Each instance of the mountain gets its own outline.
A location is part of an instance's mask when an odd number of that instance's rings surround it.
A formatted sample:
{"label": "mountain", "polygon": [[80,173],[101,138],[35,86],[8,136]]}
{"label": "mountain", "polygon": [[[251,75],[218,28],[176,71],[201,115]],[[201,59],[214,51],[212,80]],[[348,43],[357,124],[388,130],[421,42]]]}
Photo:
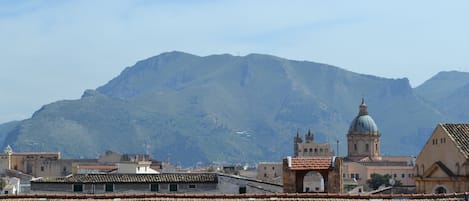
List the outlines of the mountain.
{"label": "mountain", "polygon": [[81,99],[60,101],[46,105],[34,113],[31,118],[22,121],[8,133],[3,145],[11,144],[15,151],[61,151],[64,157],[94,157],[109,150],[127,153],[150,153],[154,158],[184,165],[192,165],[198,162],[225,161],[234,162],[279,161],[283,156],[292,155],[292,140],[298,129],[302,133],[311,128],[317,140],[334,143],[340,141],[339,155],[345,155],[346,135],[350,123],[357,114],[361,98],[365,97],[371,115],[375,120],[382,134],[382,153],[389,155],[417,155],[436,123],[446,118],[443,114],[434,108],[433,104],[421,98],[411,87],[407,79],[387,79],[369,75],[359,74],[329,65],[305,61],[295,61],[267,55],[253,54],[241,57],[226,54],[202,57],[180,52],[169,52],[137,62],[134,66],[126,68],[120,75],[95,90],[86,90]]}
{"label": "mountain", "polygon": [[0,124],[0,142],[4,142],[6,137],[7,137],[7,134],[13,130],[19,123],[19,121],[12,121],[8,122],[5,122],[7,123]]}
{"label": "mountain", "polygon": [[467,100],[469,100],[469,73],[465,72],[451,71],[446,72],[441,72],[431,78],[415,89],[416,93],[441,111],[447,119],[445,120],[448,122],[469,122],[469,109],[467,106]]}

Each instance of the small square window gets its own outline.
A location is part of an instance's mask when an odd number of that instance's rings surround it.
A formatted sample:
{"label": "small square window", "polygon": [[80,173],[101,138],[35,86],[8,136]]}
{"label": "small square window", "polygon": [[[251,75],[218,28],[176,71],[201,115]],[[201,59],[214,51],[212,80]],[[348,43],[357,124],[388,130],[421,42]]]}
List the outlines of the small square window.
{"label": "small square window", "polygon": [[83,184],[74,184],[73,187],[73,192],[83,192]]}
{"label": "small square window", "polygon": [[113,192],[114,190],[114,185],[110,183],[106,183],[108,184],[105,184],[105,192]]}
{"label": "small square window", "polygon": [[150,184],[150,191],[153,192],[158,192],[159,190],[159,185],[157,184]]}
{"label": "small square window", "polygon": [[174,192],[178,191],[178,187],[177,184],[170,184],[169,187],[170,192]]}
{"label": "small square window", "polygon": [[190,184],[189,187],[191,189],[195,189],[196,187],[196,185],[194,184]]}

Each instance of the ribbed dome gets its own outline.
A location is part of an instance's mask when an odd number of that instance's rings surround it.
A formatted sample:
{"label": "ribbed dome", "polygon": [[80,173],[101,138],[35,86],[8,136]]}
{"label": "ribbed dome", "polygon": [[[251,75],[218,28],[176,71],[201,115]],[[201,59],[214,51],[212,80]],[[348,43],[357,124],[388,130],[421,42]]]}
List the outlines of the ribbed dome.
{"label": "ribbed dome", "polygon": [[367,115],[363,115],[361,116],[357,116],[352,122],[349,129],[349,132],[358,132],[366,134],[376,133],[378,132],[378,128],[371,116]]}
{"label": "ribbed dome", "polygon": [[380,134],[377,132],[379,132],[378,128],[376,124],[372,118],[368,113],[366,104],[365,103],[363,98],[362,100],[362,104],[358,107],[360,108],[358,116],[352,121],[349,129],[349,133],[353,133],[374,134]]}

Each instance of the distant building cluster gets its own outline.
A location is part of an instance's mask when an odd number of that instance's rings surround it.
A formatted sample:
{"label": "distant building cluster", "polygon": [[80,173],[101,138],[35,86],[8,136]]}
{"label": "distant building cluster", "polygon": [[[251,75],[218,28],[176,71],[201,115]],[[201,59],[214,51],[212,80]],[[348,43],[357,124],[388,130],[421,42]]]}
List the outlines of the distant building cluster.
{"label": "distant building cluster", "polygon": [[[197,169],[183,172],[177,171],[168,164],[155,160],[144,154],[122,154],[109,151],[95,159],[62,159],[60,152],[15,152],[9,145],[0,156],[0,172],[5,183],[2,194],[40,193],[97,194],[124,193],[169,193],[207,194],[298,193],[319,192],[361,194],[386,193],[427,193],[440,194],[469,192],[469,124],[438,124],[417,158],[406,156],[381,156],[380,133],[378,127],[368,112],[368,108],[363,98],[358,113],[351,123],[347,133],[347,157],[337,157],[329,144],[316,142],[311,129],[302,137],[298,131],[293,139],[293,157],[286,157],[280,162],[260,162],[255,170],[237,165],[227,165],[215,168]],[[373,179],[373,175],[384,175],[388,181],[377,189],[368,189],[368,183]]]}

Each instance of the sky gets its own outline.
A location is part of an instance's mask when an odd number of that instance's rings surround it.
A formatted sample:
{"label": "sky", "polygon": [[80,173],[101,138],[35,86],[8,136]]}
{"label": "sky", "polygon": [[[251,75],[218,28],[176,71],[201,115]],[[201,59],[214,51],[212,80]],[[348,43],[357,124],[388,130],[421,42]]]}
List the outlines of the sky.
{"label": "sky", "polygon": [[469,71],[469,1],[410,1],[406,0],[378,1],[371,0],[337,1],[312,0],[276,1],[267,0],[225,1],[182,1],[134,0],[130,1],[116,0],[85,0],[69,1],[47,0],[42,1],[0,0],[0,123],[28,118],[42,106],[59,100],[79,99],[86,89],[94,89],[105,84],[120,73],[126,67],[131,66],[140,60],[166,52],[177,50],[201,56],[226,53],[241,56],[253,53],[267,54],[295,60],[305,60],[329,64],[355,72],[389,78],[408,78],[414,88],[440,71]]}

